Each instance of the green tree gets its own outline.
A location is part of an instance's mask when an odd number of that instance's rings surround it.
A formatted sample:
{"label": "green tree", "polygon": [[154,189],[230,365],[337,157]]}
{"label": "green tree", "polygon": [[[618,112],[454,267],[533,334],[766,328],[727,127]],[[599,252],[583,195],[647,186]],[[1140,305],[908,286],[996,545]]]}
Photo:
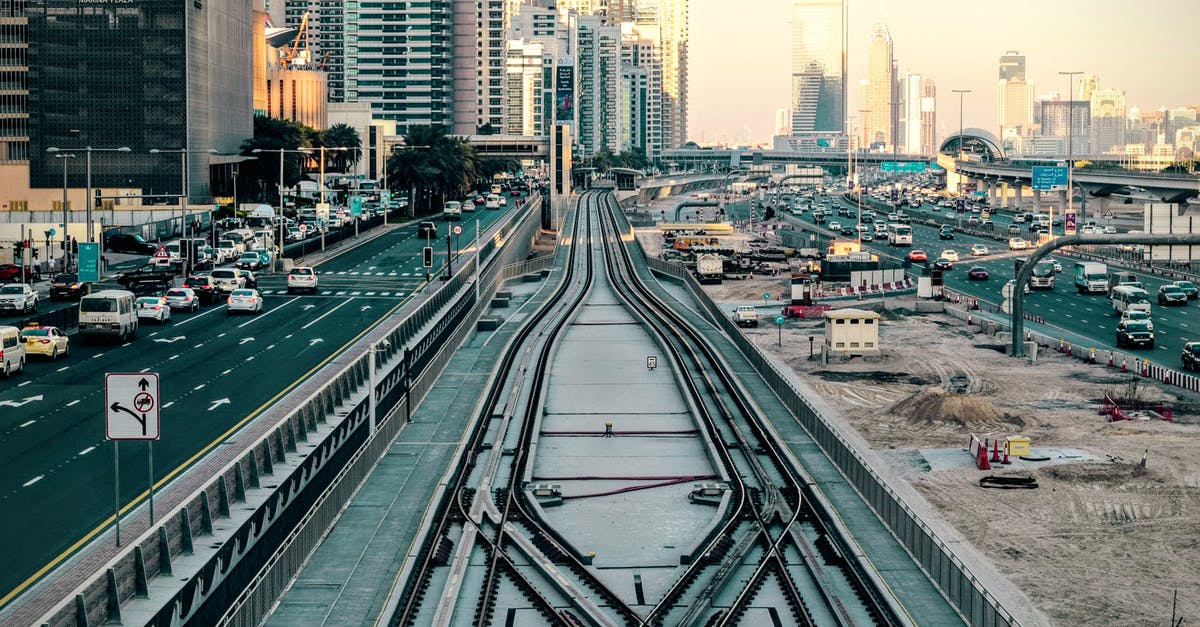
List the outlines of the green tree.
{"label": "green tree", "polygon": [[495,135],[500,134],[500,131],[490,123],[485,123],[485,124],[477,128],[476,135]]}
{"label": "green tree", "polygon": [[352,166],[358,163],[361,159],[361,150],[362,144],[358,132],[351,125],[340,123],[332,126],[321,133],[318,145],[329,148],[344,147],[353,150],[326,152],[327,168],[331,167],[335,170],[341,172],[349,172]]}
{"label": "green tree", "polygon": [[[311,141],[316,132],[311,128],[291,121],[259,116],[254,118],[254,136],[244,141],[240,148],[241,155],[251,158],[239,164],[238,173],[239,196],[263,201],[279,199],[279,153],[270,152],[281,149],[292,150],[311,146]],[[283,152],[284,164],[283,181],[284,187],[293,187],[301,179],[303,163],[307,158],[301,153]],[[258,148],[261,152],[253,153]]]}
{"label": "green tree", "polygon": [[477,171],[477,183],[483,183],[492,180],[497,174],[506,173],[516,173],[520,168],[520,164],[516,159],[510,158],[504,158],[490,157],[480,159]]}
{"label": "green tree", "polygon": [[416,211],[427,213],[435,210],[440,211],[441,205],[446,199],[463,196],[476,180],[479,164],[479,159],[474,149],[464,139],[448,135],[443,126],[412,126],[405,136],[405,147],[392,153],[387,162],[389,186],[410,192],[410,205]]}

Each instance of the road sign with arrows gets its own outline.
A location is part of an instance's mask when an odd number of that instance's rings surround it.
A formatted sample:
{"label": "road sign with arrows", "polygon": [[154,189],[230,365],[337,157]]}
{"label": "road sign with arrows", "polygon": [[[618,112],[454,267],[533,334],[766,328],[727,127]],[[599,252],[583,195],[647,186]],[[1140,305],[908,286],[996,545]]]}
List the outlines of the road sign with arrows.
{"label": "road sign with arrows", "polygon": [[159,377],[157,373],[107,373],[106,378],[106,397],[105,401],[106,437],[111,440],[156,440],[160,438],[159,393]]}

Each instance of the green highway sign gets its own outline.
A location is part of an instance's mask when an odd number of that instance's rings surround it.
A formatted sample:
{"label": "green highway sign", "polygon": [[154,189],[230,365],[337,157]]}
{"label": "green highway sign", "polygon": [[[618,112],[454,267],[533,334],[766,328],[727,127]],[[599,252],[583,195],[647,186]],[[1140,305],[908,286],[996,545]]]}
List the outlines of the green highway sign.
{"label": "green highway sign", "polygon": [[356,216],[361,216],[362,214],[363,201],[361,197],[355,196],[350,199],[350,211],[351,215]]}
{"label": "green highway sign", "polygon": [[927,168],[927,164],[923,162],[903,162],[885,161],[880,163],[882,172],[924,172]]}
{"label": "green highway sign", "polygon": [[92,243],[80,242],[78,245],[78,277],[80,282],[98,282],[100,279],[99,256],[99,243]]}

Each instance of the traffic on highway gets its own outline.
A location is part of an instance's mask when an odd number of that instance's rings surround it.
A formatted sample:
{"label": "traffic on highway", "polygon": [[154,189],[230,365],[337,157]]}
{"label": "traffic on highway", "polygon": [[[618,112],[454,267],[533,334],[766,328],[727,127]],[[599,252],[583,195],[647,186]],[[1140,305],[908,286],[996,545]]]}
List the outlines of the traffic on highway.
{"label": "traffic on highway", "polygon": [[[135,442],[121,448],[119,496],[122,511],[133,508],[146,497],[152,480],[158,487],[172,480],[305,380],[420,291],[437,289],[449,255],[456,268],[459,254],[473,248],[476,225],[483,231],[525,203],[527,189],[504,191],[513,202],[462,216],[462,223],[432,216],[432,230],[417,220],[369,230],[335,248],[298,261],[287,272],[276,270],[271,262],[277,250],[268,243],[257,250],[253,235],[239,241],[256,259],[222,257],[209,269],[180,274],[178,266],[134,256],[130,265],[149,265],[132,281],[128,271],[115,271],[100,284],[82,285],[74,275],[33,285],[14,283],[0,286],[0,319],[0,363],[6,376],[0,383],[0,501],[6,533],[0,535],[0,552],[7,566],[0,573],[0,597],[10,598],[114,521],[114,458],[105,436],[105,373],[157,373],[161,381],[161,438],[153,445],[155,476],[149,476],[145,444]],[[217,235],[224,242],[234,229]],[[156,268],[166,274],[145,276]]]}

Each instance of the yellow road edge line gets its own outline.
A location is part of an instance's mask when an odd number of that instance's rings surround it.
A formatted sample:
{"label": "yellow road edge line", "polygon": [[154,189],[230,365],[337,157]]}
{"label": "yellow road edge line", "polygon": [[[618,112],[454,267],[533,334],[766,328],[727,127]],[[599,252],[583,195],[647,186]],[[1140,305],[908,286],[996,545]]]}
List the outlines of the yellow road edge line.
{"label": "yellow road edge line", "polygon": [[[406,301],[401,301],[376,321],[308,371],[303,374],[269,400],[264,403],[213,441],[154,484],[157,489],[193,463],[276,402],[317,371],[339,356],[351,345],[376,328],[382,321],[404,305]],[[81,548],[115,521],[115,516],[109,516],[96,527],[47,563],[15,588],[0,598],[0,608],[5,606],[48,572]],[[121,514],[140,504],[149,494],[148,490],[140,493],[131,501],[118,510]]]}

